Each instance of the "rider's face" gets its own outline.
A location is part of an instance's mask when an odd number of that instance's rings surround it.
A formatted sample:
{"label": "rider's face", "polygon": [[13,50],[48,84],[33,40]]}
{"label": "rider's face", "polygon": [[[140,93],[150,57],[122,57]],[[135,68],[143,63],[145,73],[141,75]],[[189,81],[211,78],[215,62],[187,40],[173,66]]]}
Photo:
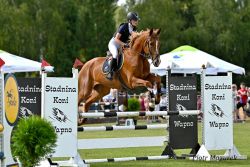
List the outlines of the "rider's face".
{"label": "rider's face", "polygon": [[137,27],[138,23],[138,20],[131,20],[131,24],[135,27]]}

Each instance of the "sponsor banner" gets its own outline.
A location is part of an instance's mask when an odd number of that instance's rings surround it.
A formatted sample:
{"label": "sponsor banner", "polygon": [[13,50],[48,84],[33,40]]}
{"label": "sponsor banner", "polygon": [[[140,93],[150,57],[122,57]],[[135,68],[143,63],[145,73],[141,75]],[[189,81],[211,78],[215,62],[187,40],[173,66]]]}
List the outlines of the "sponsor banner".
{"label": "sponsor banner", "polygon": [[[196,81],[196,77],[169,77],[168,83],[169,93],[169,110],[171,111],[194,110],[198,109],[197,108],[197,97],[196,90],[197,92]],[[169,130],[170,142],[170,146],[174,149],[195,148],[198,142],[197,131],[197,116],[195,115],[183,115],[181,116],[170,116],[169,121],[170,128]]]}
{"label": "sponsor banner", "polygon": [[9,74],[6,76],[4,92],[5,108],[5,115],[6,119],[10,126],[14,126],[17,122],[18,120],[19,102],[19,96],[18,85],[15,77],[13,74]]}
{"label": "sponsor banner", "polygon": [[41,116],[41,78],[17,78],[19,95],[20,102],[19,117],[27,117],[35,114]]}
{"label": "sponsor banner", "polygon": [[4,97],[3,100],[4,108],[1,109],[4,110],[2,114],[4,113],[3,118],[4,116],[3,120],[4,132],[3,130],[4,135],[3,136],[4,144],[3,149],[4,147],[4,155],[5,159],[4,160],[5,166],[12,166],[17,163],[14,162],[11,149],[11,138],[14,126],[15,126],[18,121],[19,105],[19,98],[18,85],[15,76],[12,74],[8,74],[5,78],[4,88],[3,95],[1,98]]}
{"label": "sponsor banner", "polygon": [[78,84],[77,79],[73,78],[61,78],[45,77],[44,88],[45,93],[44,94],[44,117],[50,121],[51,121],[54,127],[58,137],[57,145],[61,147],[56,147],[56,151],[53,155],[53,157],[67,157],[71,156],[73,157],[77,155],[77,115],[78,111],[77,110]]}
{"label": "sponsor banner", "polygon": [[233,148],[233,135],[232,104],[232,87],[231,89],[232,81],[232,76],[205,76],[203,84],[204,94],[203,100],[204,110],[204,120],[203,124],[204,128],[203,135],[203,143],[208,150],[230,149]]}

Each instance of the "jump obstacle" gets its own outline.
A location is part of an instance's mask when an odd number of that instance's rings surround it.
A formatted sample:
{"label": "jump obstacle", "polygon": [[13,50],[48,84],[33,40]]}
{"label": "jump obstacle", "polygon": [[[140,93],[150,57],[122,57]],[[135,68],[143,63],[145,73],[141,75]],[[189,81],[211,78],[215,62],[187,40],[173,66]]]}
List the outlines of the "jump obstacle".
{"label": "jump obstacle", "polygon": [[116,125],[110,126],[106,126],[90,127],[78,127],[78,132],[89,131],[108,131],[125,130],[138,130],[155,129],[167,129],[168,127],[168,125],[166,124],[159,124],[157,125],[138,125],[132,126],[134,125],[130,126],[114,126]]}
{"label": "jump obstacle", "polygon": [[84,163],[88,164],[95,163],[112,162],[117,162],[132,161],[148,160],[160,160],[169,159],[169,156],[167,155],[164,155],[160,156],[153,156],[137,157],[127,157],[119,158],[103,159],[94,159],[84,160],[83,159]]}
{"label": "jump obstacle", "polygon": [[[167,111],[144,112],[135,112],[137,111],[126,113],[128,112],[123,112],[93,113],[81,113],[80,115],[85,118],[102,117],[123,117],[152,116],[158,116],[185,115],[192,114],[190,115],[195,115],[201,113],[198,111],[193,110],[189,111],[178,111],[180,112],[174,111],[165,112]],[[137,157],[139,158],[133,157],[126,157],[125,158],[121,158],[101,159],[83,160],[86,164],[90,163],[105,162],[116,162],[123,161],[149,159],[151,158],[147,157]],[[89,128],[90,131],[111,131],[117,129],[117,131],[119,127],[113,126],[108,126],[106,127],[99,127]],[[231,156],[235,155],[235,153],[233,148],[236,148],[230,146],[228,150],[225,154],[225,156]],[[204,155],[203,149],[204,151],[204,146],[203,144],[201,148],[199,151],[198,156],[202,156]],[[159,156],[155,156],[155,157],[168,159],[170,157],[167,155],[162,155],[165,157]],[[210,154],[205,154],[206,155],[204,156],[209,158],[205,160],[210,160],[211,158]],[[236,156],[240,159],[241,154],[237,154]],[[79,130],[84,131],[85,126],[84,128],[79,128]],[[136,126],[132,127],[130,128],[134,130],[135,130]],[[120,130],[124,130],[127,128],[121,128]],[[208,121],[206,118],[204,124]],[[143,128],[149,127],[147,126],[143,126]],[[87,130],[87,126],[85,130],[86,132]],[[196,160],[195,158],[192,159]]]}
{"label": "jump obstacle", "polygon": [[127,112],[113,112],[95,113],[80,113],[80,115],[84,118],[88,118],[111,117],[128,117],[145,116],[161,116],[178,115],[196,115],[200,114],[200,111],[198,110],[188,110],[184,111],[162,111],[144,112],[133,111]]}
{"label": "jump obstacle", "polygon": [[[101,159],[85,160],[80,160],[82,159],[78,155],[74,154],[74,156],[68,156],[71,157],[75,157],[71,159],[71,164],[80,164],[77,166],[87,166],[87,164],[93,162],[93,163],[100,162],[116,162],[132,160],[141,160],[162,159],[168,159],[169,157],[170,156],[163,155],[163,156],[135,157],[114,158],[108,159]],[[143,114],[139,112],[134,112],[127,114],[128,113],[122,114],[121,115],[119,111],[114,114],[104,113],[95,113],[99,115],[94,115],[95,118],[96,117],[111,117],[116,116],[120,117],[139,116],[160,116],[160,112],[156,112],[158,114],[150,114],[155,112],[147,112],[149,114]],[[85,127],[81,130],[85,131],[103,131],[105,128],[105,131],[110,131],[106,129],[118,130],[119,128],[114,126],[110,127],[109,125],[108,127],[94,128],[89,128],[88,130]],[[165,115],[183,115],[181,114],[187,115],[189,111],[179,112],[166,112],[165,110],[163,114],[161,110],[161,114]],[[225,153],[229,156],[234,156],[236,151],[238,150],[234,147],[230,147],[228,151]],[[207,146],[203,144],[197,155],[202,156],[204,155],[204,149]],[[93,113],[85,113],[81,116],[88,118],[92,117],[93,115],[90,115]],[[136,126],[132,127],[135,130],[139,130],[139,129],[143,127]],[[62,147],[64,151],[68,149],[63,145],[59,145],[59,147]],[[209,157],[208,161],[209,159],[210,161],[210,155],[206,152],[205,151],[205,156]],[[193,111],[192,115],[197,114],[200,112],[198,111]],[[74,139],[76,141],[72,141],[73,143],[78,141],[76,136],[75,134]],[[75,147],[72,149],[76,151],[78,147]],[[43,107],[43,111],[46,109],[45,106],[41,106]],[[124,130],[127,128],[122,128],[119,130]],[[77,75],[78,74],[74,74],[75,79]],[[201,96],[204,97],[204,91]],[[204,124],[205,124],[207,120],[205,118]],[[235,156],[241,156],[239,153]],[[147,126],[147,129],[150,129],[149,126]],[[44,98],[44,92],[42,92]],[[168,126],[162,126],[165,128]],[[77,126],[75,131],[77,132]],[[75,109],[77,112],[77,107]],[[145,128],[144,124],[143,128]],[[68,140],[66,141],[70,141],[72,140]],[[59,80],[55,81],[58,82],[58,81]],[[72,111],[73,110],[69,111],[72,112]],[[159,127],[158,127],[156,128],[161,128]],[[208,132],[207,135],[209,135]],[[203,103],[204,105],[204,100]]]}
{"label": "jump obstacle", "polygon": [[[89,140],[83,147],[81,143],[84,139],[78,140],[79,146],[78,144],[78,149],[82,149],[117,148],[139,147],[158,146],[163,146],[164,142],[168,141],[165,135],[161,137],[136,137],[136,141],[133,137],[128,138],[124,138],[90,139],[85,140]],[[85,118],[110,117],[123,117],[146,116],[154,116],[189,115],[196,115],[201,112],[198,110],[191,110],[189,111],[168,111],[170,112],[164,111],[142,112],[138,112],[134,111],[130,112],[123,112],[101,113],[81,113],[81,116]],[[78,132],[89,131],[103,131],[124,130],[128,130],[163,129],[167,129],[169,125],[165,124],[158,124],[156,125],[147,125],[125,126],[111,126],[89,127],[78,127]],[[108,159],[84,159],[83,161],[87,164],[105,162],[118,162],[127,161],[150,160],[157,160],[168,159],[172,157],[168,155],[162,155],[160,156],[133,157],[114,158]],[[130,146],[132,142],[133,146]],[[98,146],[92,146],[96,144]]]}
{"label": "jump obstacle", "polygon": [[[59,149],[58,153],[65,152],[71,150],[71,153],[78,149],[109,148],[117,148],[134,147],[157,146],[163,146],[166,141],[168,142],[167,136],[140,137],[135,138],[129,137],[131,138],[117,138],[95,139],[83,139],[77,140],[77,135],[76,133],[73,139],[64,139],[61,141],[72,141],[72,143],[76,143],[74,147],[66,149],[64,144],[58,144],[59,147],[64,147],[61,149]],[[200,111],[194,110],[188,111],[171,111],[167,112],[165,111],[143,112],[133,111],[135,112],[118,112],[84,113],[80,113],[81,117],[86,118],[116,117],[129,117],[152,116],[160,116],[183,115],[195,115],[200,113]],[[76,128],[76,132],[79,131],[85,132],[86,131],[103,131],[122,130],[131,129],[135,130],[146,129],[165,129],[169,126],[165,124],[166,125],[149,125],[122,127],[118,126],[86,127],[82,127]],[[72,109],[72,103],[68,106],[71,107],[70,113],[67,109],[67,104],[61,104],[59,105],[55,104],[51,104],[53,101],[53,97],[60,96],[56,94],[52,95],[53,92],[44,92],[43,96],[44,104],[44,111],[50,111],[53,106],[58,108],[65,109],[63,111],[67,116],[68,119],[71,120],[70,116],[74,117]],[[170,157],[166,155],[160,156],[140,157],[114,158],[114,163],[117,160],[123,161],[134,160],[138,160],[162,159],[166,159]],[[87,164],[83,162],[102,162],[106,160],[98,160],[94,159],[93,161],[89,160],[82,160],[78,154],[71,156],[63,156],[66,157],[74,157],[72,161],[76,164],[84,163],[82,164],[87,165]],[[56,83],[50,82],[47,84],[55,86],[59,83],[55,81]],[[58,162],[60,164],[67,164],[68,161]],[[47,118],[53,117],[53,115],[46,115]],[[43,86],[46,87],[46,82],[43,81]],[[48,77],[41,77],[46,81]],[[48,100],[50,99],[46,97],[52,97],[52,100]],[[77,114],[77,104],[75,109]],[[65,125],[61,127],[65,129]],[[60,130],[59,123],[58,125],[57,125]],[[77,77],[77,74],[73,75]],[[133,144],[127,144],[131,142]],[[61,98],[66,98],[66,96],[64,97]],[[65,112],[69,112],[68,114]]]}

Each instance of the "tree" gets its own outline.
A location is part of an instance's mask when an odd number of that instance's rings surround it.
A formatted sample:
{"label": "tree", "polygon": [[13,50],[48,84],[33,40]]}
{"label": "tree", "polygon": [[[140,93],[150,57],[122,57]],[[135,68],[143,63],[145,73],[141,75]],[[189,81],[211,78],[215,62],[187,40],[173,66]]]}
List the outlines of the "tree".
{"label": "tree", "polygon": [[62,75],[71,76],[71,71],[72,65],[76,57],[80,58],[83,62],[95,57],[104,56],[108,46],[108,42],[121,22],[126,22],[126,14],[130,11],[137,11],[141,19],[138,28],[139,31],[149,28],[162,28],[160,38],[161,44],[160,53],[165,53],[182,45],[188,44],[205,51],[225,60],[244,67],[249,71],[250,69],[250,64],[245,61],[249,56],[250,40],[250,4],[248,0],[153,0],[127,0],[125,5],[117,7],[116,4],[117,0],[111,0],[107,1],[99,0],[26,0],[0,0],[0,48],[11,53],[38,61],[43,57],[52,65],[55,66],[55,73],[50,75]]}
{"label": "tree", "polygon": [[160,52],[164,53],[173,49],[179,46],[180,44],[178,38],[179,40],[180,34],[180,30],[183,25],[183,21],[182,21],[180,16],[176,13],[176,5],[173,0],[158,0],[154,1],[146,0],[142,0],[132,6],[129,6],[129,11],[137,11],[141,19],[139,25],[139,29],[145,30],[148,28],[161,28],[161,32],[160,39],[161,43]]}
{"label": "tree", "polygon": [[108,43],[112,36],[115,30],[115,23],[113,15],[116,8],[115,7],[115,0],[110,1],[90,0],[85,0],[82,4],[82,5],[79,12],[79,26],[78,24],[79,39],[83,56],[86,60],[88,60],[94,57],[103,56],[105,56],[108,47]]}
{"label": "tree", "polygon": [[250,19],[243,20],[242,14],[246,14],[247,6],[241,7],[236,1],[232,0],[223,0],[219,1],[213,0],[207,1],[203,0],[199,1],[197,0],[196,3],[198,7],[199,12],[196,16],[197,25],[195,29],[198,32],[204,32],[203,40],[200,44],[200,48],[230,62],[232,62],[241,66],[249,67],[249,65],[243,61],[247,58],[249,45],[250,45],[248,41],[249,37],[249,23]]}

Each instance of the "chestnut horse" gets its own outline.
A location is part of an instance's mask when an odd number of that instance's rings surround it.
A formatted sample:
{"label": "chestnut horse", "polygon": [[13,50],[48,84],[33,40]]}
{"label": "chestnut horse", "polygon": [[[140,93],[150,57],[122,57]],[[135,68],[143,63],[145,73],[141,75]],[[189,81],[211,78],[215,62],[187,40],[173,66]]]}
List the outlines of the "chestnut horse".
{"label": "chestnut horse", "polygon": [[[79,73],[78,86],[78,106],[82,102],[84,102],[82,107],[79,107],[79,110],[83,112],[87,112],[91,104],[106,95],[110,92],[110,88],[114,88],[120,90],[124,90],[124,83],[128,89],[132,89],[143,86],[151,89],[156,82],[157,86],[156,103],[159,103],[160,99],[160,77],[150,73],[150,65],[147,58],[151,58],[153,65],[157,67],[160,63],[159,48],[159,39],[160,29],[150,29],[150,30],[139,32],[141,33],[134,33],[130,38],[130,48],[123,49],[124,59],[122,68],[114,74],[113,80],[108,80],[105,75],[102,71],[102,67],[106,57],[100,57],[94,58],[85,63]],[[120,79],[124,80],[121,83]]]}

